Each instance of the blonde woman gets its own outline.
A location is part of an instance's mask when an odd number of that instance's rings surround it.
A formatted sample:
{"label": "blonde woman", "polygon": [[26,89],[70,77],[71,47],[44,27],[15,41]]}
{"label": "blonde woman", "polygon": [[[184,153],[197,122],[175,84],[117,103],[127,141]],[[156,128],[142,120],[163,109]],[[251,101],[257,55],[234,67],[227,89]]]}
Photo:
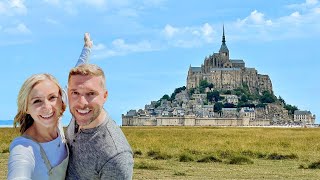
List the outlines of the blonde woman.
{"label": "blonde woman", "polygon": [[[64,139],[63,130],[59,126],[59,120],[66,108],[66,104],[62,101],[63,91],[57,80],[51,74],[37,74],[31,76],[25,81],[20,90],[17,101],[18,111],[14,121],[15,126],[19,124],[21,136],[14,139],[10,146],[10,154],[8,162],[8,179],[58,179],[65,179],[69,158],[69,151]],[[90,40],[89,34],[85,33],[85,45],[77,64],[78,65],[86,62],[90,53],[92,44]]]}

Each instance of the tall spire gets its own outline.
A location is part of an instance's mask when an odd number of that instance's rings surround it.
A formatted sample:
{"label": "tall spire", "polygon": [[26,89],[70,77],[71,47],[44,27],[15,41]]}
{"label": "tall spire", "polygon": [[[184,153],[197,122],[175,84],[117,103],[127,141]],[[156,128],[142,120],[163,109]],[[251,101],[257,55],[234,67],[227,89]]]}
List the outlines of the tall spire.
{"label": "tall spire", "polygon": [[226,41],[225,38],[224,25],[223,26],[223,34],[222,39],[222,43],[224,46]]}
{"label": "tall spire", "polygon": [[223,33],[222,40],[222,44],[220,48],[219,52],[225,54],[223,55],[229,56],[229,51],[226,44],[225,36],[224,25],[223,26]]}

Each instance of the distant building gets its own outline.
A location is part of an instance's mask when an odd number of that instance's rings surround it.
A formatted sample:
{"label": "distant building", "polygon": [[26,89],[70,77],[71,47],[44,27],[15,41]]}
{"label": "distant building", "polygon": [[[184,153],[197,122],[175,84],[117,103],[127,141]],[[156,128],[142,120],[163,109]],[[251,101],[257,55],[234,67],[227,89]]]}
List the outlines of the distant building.
{"label": "distant building", "polygon": [[214,85],[214,89],[223,90],[231,90],[236,88],[241,87],[245,84],[247,85],[251,93],[257,92],[261,93],[266,90],[272,93],[272,84],[270,79],[268,75],[263,75],[259,74],[255,68],[249,68],[245,67],[245,62],[241,59],[230,59],[229,50],[227,46],[224,31],[224,27],[223,29],[222,44],[218,53],[214,53],[208,57],[205,58],[203,64],[199,67],[189,67],[187,79],[187,89],[195,88],[199,86],[200,82],[203,80],[207,80],[208,83],[212,83]]}
{"label": "distant building", "polygon": [[316,119],[315,115],[311,115],[313,114],[309,111],[307,111],[295,110],[294,113],[294,122],[299,122],[305,124],[314,124],[315,122],[315,117]]}

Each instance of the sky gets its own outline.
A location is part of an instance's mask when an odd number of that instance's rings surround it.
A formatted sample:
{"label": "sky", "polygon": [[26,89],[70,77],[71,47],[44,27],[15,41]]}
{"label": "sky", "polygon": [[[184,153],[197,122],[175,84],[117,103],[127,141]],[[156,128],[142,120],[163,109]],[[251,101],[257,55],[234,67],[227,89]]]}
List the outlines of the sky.
{"label": "sky", "polygon": [[[0,120],[9,120],[14,118],[17,110],[16,99],[21,86],[26,79],[33,74],[40,73],[49,73],[55,76],[63,87],[67,84],[68,71],[75,65],[83,46],[83,33],[89,32],[94,42],[90,62],[98,65],[103,68],[107,77],[106,83],[109,95],[105,108],[116,122],[121,126],[121,115],[132,109],[143,109],[146,104],[159,99],[165,94],[171,95],[175,88],[185,86],[189,66],[200,67],[205,57],[218,52],[221,45],[223,24],[225,29],[226,43],[228,47],[231,59],[243,59],[247,67],[256,68],[259,74],[267,74],[271,78],[274,94],[283,98],[287,104],[295,105],[301,110],[308,110],[317,116],[316,123],[320,123],[319,95],[320,85],[319,79],[320,53],[319,49],[320,35],[320,3],[316,0],[287,0],[283,1],[247,0],[226,0],[222,1],[202,0],[191,0],[187,1],[177,0],[42,0],[35,1],[26,0],[0,0],[0,30],[1,68],[0,75],[2,82],[0,93]],[[68,125],[71,115],[67,110],[63,118],[63,123]]]}

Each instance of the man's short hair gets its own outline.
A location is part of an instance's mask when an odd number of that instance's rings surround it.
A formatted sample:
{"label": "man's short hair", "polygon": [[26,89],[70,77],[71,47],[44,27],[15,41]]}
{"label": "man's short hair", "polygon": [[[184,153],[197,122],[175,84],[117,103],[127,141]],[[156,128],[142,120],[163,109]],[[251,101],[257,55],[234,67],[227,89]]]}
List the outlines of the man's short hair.
{"label": "man's short hair", "polygon": [[105,82],[106,80],[105,75],[102,69],[98,66],[94,64],[82,64],[80,65],[75,67],[71,69],[69,73],[68,82],[70,82],[71,75],[72,76],[76,75],[89,76],[97,76],[95,77],[101,76],[102,78],[102,84],[101,84],[103,88],[106,88]]}

